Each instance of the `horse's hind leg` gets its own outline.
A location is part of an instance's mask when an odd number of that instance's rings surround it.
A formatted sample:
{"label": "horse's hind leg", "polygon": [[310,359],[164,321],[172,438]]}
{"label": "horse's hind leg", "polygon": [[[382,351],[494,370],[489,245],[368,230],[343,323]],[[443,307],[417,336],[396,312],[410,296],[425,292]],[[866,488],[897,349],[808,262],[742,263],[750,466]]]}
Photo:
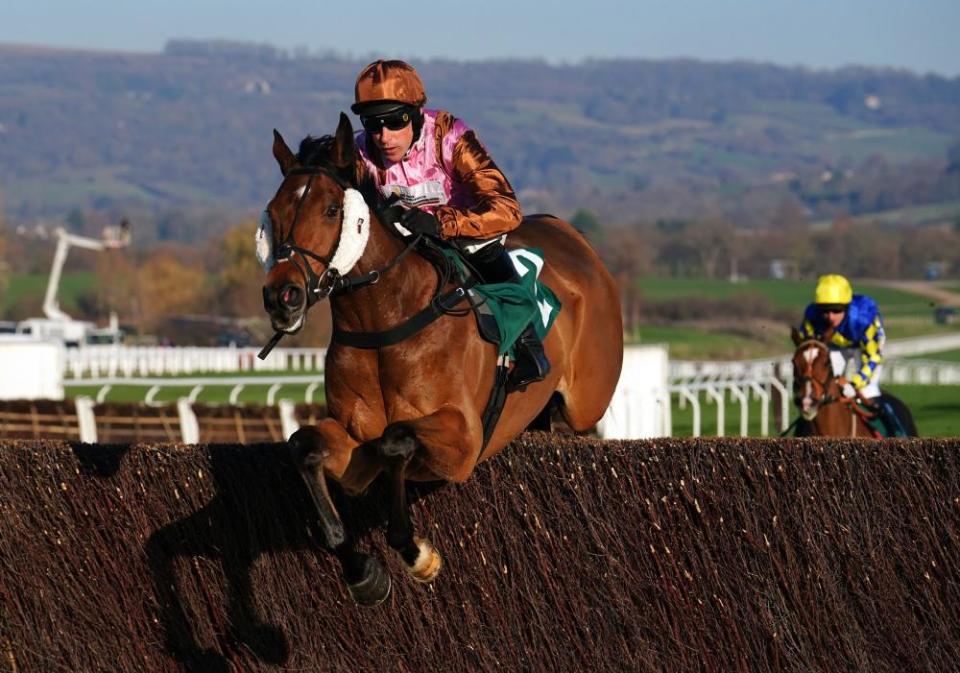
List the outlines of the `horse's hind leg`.
{"label": "horse's hind leg", "polygon": [[[382,564],[372,557],[356,550],[354,541],[347,533],[329,491],[326,472],[331,471],[338,476],[343,476],[350,459],[342,457],[345,452],[348,456],[357,450],[372,449],[369,445],[358,445],[335,420],[326,419],[315,427],[304,427],[293,434],[288,441],[294,462],[303,479],[316,506],[327,545],[340,563],[349,592],[357,603],[363,605],[377,605],[388,597],[391,586],[390,578]],[[376,475],[371,468],[370,480]]]}
{"label": "horse's hind leg", "polygon": [[418,445],[416,436],[410,426],[404,423],[395,423],[387,428],[380,441],[379,450],[385,463],[389,481],[389,512],[387,534],[387,541],[399,554],[411,576],[418,581],[429,582],[435,579],[442,566],[442,559],[428,540],[415,538],[406,495],[406,469]]}

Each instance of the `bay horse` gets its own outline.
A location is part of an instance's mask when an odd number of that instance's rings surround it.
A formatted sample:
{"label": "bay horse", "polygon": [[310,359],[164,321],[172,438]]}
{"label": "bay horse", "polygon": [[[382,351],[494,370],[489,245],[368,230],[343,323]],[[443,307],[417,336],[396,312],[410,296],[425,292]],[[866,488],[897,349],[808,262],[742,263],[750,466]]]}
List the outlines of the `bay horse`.
{"label": "bay horse", "polygon": [[388,507],[386,539],[415,581],[432,582],[441,568],[441,556],[427,538],[415,536],[405,490],[407,480],[464,482],[478,464],[500,452],[554,400],[562,417],[575,432],[591,429],[605,412],[620,376],[623,348],[622,325],[617,285],[587,240],[568,223],[548,215],[529,216],[508,238],[508,246],[540,248],[546,261],[540,277],[563,304],[543,345],[553,366],[545,380],[508,395],[494,430],[485,443],[482,415],[494,386],[498,359],[497,348],[480,337],[476,320],[466,311],[448,311],[414,333],[397,335],[391,344],[363,348],[346,344],[337,335],[383,333],[408,324],[434,302],[453,307],[460,299],[443,293],[453,287],[424,256],[418,255],[382,216],[384,203],[358,156],[351,123],[343,112],[334,136],[304,140],[296,156],[274,129],[273,154],[284,178],[264,214],[264,231],[271,230],[273,257],[263,288],[264,306],[278,335],[296,332],[304,323],[308,308],[317,300],[330,296],[334,334],[325,359],[325,388],[329,417],[292,435],[287,443],[317,508],[328,546],[339,560],[349,592],[357,603],[372,606],[387,598],[391,582],[380,561],[357,550],[331,496],[326,478],[334,480],[350,495],[361,495],[382,472],[387,479]]}
{"label": "bay horse", "polygon": [[[880,436],[868,423],[876,414],[858,400],[845,397],[842,392],[844,381],[843,377],[835,375],[827,343],[819,339],[805,337],[794,327],[791,336],[797,348],[792,358],[794,401],[800,412],[803,431],[797,433],[821,436],[879,438]],[[910,412],[900,400],[889,394],[883,394],[882,398],[889,401],[894,407],[909,436],[916,436],[917,432]]]}

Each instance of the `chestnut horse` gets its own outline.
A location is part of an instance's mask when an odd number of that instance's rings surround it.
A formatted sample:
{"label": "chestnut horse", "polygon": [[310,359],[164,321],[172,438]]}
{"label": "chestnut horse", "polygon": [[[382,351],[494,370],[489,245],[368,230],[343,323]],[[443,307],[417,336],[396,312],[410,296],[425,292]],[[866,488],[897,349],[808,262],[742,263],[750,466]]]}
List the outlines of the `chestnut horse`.
{"label": "chestnut horse", "polygon": [[426,258],[414,252],[388,222],[381,221],[383,203],[359,159],[350,122],[343,113],[334,137],[306,139],[296,156],[275,130],[273,152],[284,178],[265,214],[263,232],[272,229],[273,259],[263,290],[265,308],[278,335],[295,332],[303,325],[308,307],[328,295],[331,301],[334,334],[325,359],[325,389],[329,416],[313,427],[300,428],[289,440],[292,454],[317,507],[328,545],[340,562],[349,591],[358,604],[373,605],[387,598],[391,582],[381,562],[356,550],[328,490],[327,478],[337,481],[348,494],[362,494],[379,474],[386,473],[388,488],[387,540],[415,580],[429,583],[439,572],[442,558],[426,538],[415,537],[405,490],[406,480],[464,482],[478,463],[499,453],[555,399],[562,417],[576,432],[591,429],[606,411],[620,374],[623,349],[621,314],[616,284],[589,243],[569,223],[546,215],[527,217],[507,241],[510,246],[540,248],[546,261],[540,277],[554,292],[563,305],[543,345],[553,366],[545,380],[508,395],[493,433],[485,443],[482,416],[494,386],[498,357],[496,346],[480,338],[476,320],[466,311],[444,311],[437,319],[394,344],[364,347],[343,344],[337,334],[384,332],[401,325],[433,303],[463,309],[462,295],[442,294],[454,287]]}
{"label": "chestnut horse", "polygon": [[[795,327],[791,333],[796,349],[792,361],[794,378],[793,383],[794,400],[801,414],[803,432],[797,433],[823,436],[880,438],[868,423],[876,414],[869,408],[882,400],[871,400],[862,405],[859,400],[844,397],[842,391],[844,379],[834,374],[828,345],[823,341],[813,338],[805,338]],[[891,395],[883,394],[883,398],[891,403],[909,436],[916,436],[916,429],[910,412],[902,402]]]}

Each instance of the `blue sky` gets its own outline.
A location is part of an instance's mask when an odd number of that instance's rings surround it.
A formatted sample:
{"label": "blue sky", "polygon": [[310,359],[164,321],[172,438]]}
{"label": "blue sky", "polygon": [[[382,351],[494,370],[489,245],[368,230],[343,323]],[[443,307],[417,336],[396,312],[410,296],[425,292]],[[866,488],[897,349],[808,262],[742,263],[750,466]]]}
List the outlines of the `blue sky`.
{"label": "blue sky", "polygon": [[281,48],[305,47],[312,51],[330,50],[359,58],[375,53],[418,59],[440,57],[468,60],[517,57],[543,58],[553,62],[576,62],[588,57],[693,58],[708,60],[747,60],[825,68],[854,64],[889,66],[952,76],[960,76],[960,0],[557,0],[550,2],[395,0],[383,3],[370,0],[163,0],[0,0],[0,42],[135,51],[159,51],[169,38],[220,38],[268,43]]}

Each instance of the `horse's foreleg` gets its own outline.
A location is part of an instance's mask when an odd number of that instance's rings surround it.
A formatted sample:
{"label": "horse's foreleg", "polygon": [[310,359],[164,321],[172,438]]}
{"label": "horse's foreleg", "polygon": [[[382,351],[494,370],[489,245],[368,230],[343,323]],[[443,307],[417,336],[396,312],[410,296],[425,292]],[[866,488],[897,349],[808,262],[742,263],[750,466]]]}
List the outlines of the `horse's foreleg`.
{"label": "horse's foreleg", "polygon": [[417,439],[411,428],[406,423],[396,423],[387,428],[380,442],[380,453],[385,463],[389,481],[389,505],[387,535],[387,541],[399,554],[411,576],[418,581],[429,582],[435,578],[442,565],[442,559],[428,540],[415,538],[406,493],[406,469],[417,447]]}
{"label": "horse's foreleg", "polygon": [[406,494],[407,469],[416,452],[419,465],[426,467],[440,477],[453,478],[469,474],[479,454],[480,434],[479,423],[470,428],[461,410],[445,407],[425,417],[413,420],[394,423],[387,427],[379,443],[379,451],[388,471],[390,494],[387,541],[396,550],[413,578],[422,582],[430,582],[436,577],[442,567],[442,558],[428,539],[415,537]]}
{"label": "horse's foreleg", "polygon": [[[372,451],[371,443],[357,444],[341,425],[332,419],[326,419],[314,427],[303,427],[293,434],[288,441],[294,462],[304,481],[316,507],[327,544],[340,563],[344,579],[354,600],[361,605],[377,605],[389,595],[391,585],[389,575],[380,563],[372,557],[356,550],[352,537],[348,536],[329,491],[327,475],[342,479],[350,464],[352,455],[357,452]],[[363,477],[373,479],[378,468],[371,465],[353,468],[355,472],[363,472]]]}
{"label": "horse's foreleg", "polygon": [[326,465],[336,444],[327,440],[330,433],[320,433],[320,426],[308,427],[297,430],[288,440],[292,458],[306,485],[319,514],[321,526],[328,546],[333,549],[344,543],[346,539],[343,523],[330,495],[326,477]]}

